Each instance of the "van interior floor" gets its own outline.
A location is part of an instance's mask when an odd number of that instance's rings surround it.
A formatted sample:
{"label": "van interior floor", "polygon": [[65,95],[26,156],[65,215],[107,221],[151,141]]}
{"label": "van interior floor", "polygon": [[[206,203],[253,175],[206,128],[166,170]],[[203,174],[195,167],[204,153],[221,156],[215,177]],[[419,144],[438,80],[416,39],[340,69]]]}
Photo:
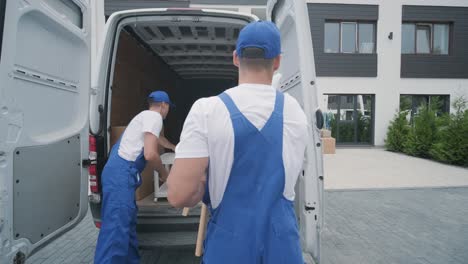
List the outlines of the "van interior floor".
{"label": "van interior floor", "polygon": [[195,246],[198,229],[201,210],[201,206],[199,205],[191,209],[188,216],[182,216],[182,209],[173,208],[166,199],[159,199],[158,202],[154,202],[154,194],[152,194],[137,202],[139,209],[137,224],[137,230],[139,243],[139,247],[143,249],[162,248],[191,248]]}
{"label": "van interior floor", "polygon": [[[139,215],[152,214],[154,217],[154,214],[158,214],[158,215],[163,217],[174,216],[182,216],[183,209],[174,208],[174,207],[170,205],[166,198],[159,198],[157,202],[154,202],[154,192],[143,199],[136,202],[139,209]],[[199,217],[201,210],[201,205],[197,205],[196,207],[190,209],[189,216],[194,216]]]}

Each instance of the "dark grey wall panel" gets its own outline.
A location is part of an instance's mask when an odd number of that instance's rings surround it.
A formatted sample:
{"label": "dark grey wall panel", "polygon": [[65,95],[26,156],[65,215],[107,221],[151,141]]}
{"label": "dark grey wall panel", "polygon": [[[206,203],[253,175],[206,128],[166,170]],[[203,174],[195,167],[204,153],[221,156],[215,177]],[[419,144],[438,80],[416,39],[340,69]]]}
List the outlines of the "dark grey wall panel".
{"label": "dark grey wall panel", "polygon": [[13,161],[13,193],[11,198],[13,202],[13,232],[16,237],[26,238],[33,243],[54,232],[78,217],[80,201],[81,168],[80,137],[78,135],[59,142],[43,146],[23,147],[15,149],[15,155]]}
{"label": "dark grey wall panel", "polygon": [[449,22],[453,23],[452,29],[451,48],[448,55],[430,55],[402,54],[401,67],[401,77],[406,78],[468,78],[468,8],[462,7],[447,7],[425,6],[403,6],[403,21],[426,22]]}
{"label": "dark grey wall panel", "polygon": [[231,5],[266,5],[267,1],[268,0],[190,0],[191,4],[212,4]]}
{"label": "dark grey wall panel", "polygon": [[150,8],[157,8],[180,7],[189,7],[190,1],[188,0],[105,0],[105,12],[106,16],[108,16],[115,12],[125,10],[131,9]]}
{"label": "dark grey wall panel", "polygon": [[314,48],[314,52],[317,76],[361,77],[377,77],[377,54],[333,54],[324,52],[324,24],[326,20],[357,20],[378,21],[378,6],[374,5],[359,5],[337,4],[308,4],[309,17]]}

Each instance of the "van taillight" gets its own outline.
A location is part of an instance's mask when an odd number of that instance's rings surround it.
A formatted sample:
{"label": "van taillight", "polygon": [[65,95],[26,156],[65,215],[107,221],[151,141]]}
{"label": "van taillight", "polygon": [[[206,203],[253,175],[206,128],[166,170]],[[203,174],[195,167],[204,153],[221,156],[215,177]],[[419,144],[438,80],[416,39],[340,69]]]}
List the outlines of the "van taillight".
{"label": "van taillight", "polygon": [[90,134],[89,139],[89,158],[90,164],[88,167],[90,189],[92,193],[98,193],[99,191],[99,185],[97,177],[97,151],[96,153],[97,148],[96,143],[96,138]]}

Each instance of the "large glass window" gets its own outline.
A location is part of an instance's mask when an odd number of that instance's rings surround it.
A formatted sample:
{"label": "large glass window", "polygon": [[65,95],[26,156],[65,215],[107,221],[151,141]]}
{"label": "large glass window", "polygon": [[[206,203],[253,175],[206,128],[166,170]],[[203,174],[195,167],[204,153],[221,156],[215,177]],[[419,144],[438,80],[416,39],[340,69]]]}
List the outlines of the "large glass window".
{"label": "large glass window", "polygon": [[416,52],[418,53],[427,54],[425,53],[430,53],[431,49],[431,27],[428,25],[418,25],[417,27],[417,31],[416,40],[417,38],[416,47]]}
{"label": "large glass window", "polygon": [[403,24],[402,31],[402,53],[405,54],[410,54],[415,53],[415,28],[416,28],[415,24],[409,24],[405,23],[407,24]]}
{"label": "large glass window", "polygon": [[359,33],[358,38],[359,44],[358,42],[359,53],[373,53],[374,49],[374,35],[375,37],[374,28],[374,24],[368,23],[359,23],[358,26],[358,31]]}
{"label": "large glass window", "polygon": [[448,54],[449,52],[449,44],[450,28],[448,24],[435,24],[434,27],[434,40],[433,53],[436,54]]}
{"label": "large glass window", "polygon": [[324,28],[324,53],[362,53],[366,54],[375,53],[375,22],[360,22],[350,21],[346,22],[326,21]]}
{"label": "large glass window", "polygon": [[340,52],[340,24],[338,23],[325,23],[325,31],[324,42],[325,52],[328,53],[336,53]]}
{"label": "large glass window", "polygon": [[328,108],[325,113],[326,129],[331,130],[332,137],[334,137],[338,144],[372,144],[373,140],[373,109],[374,95],[327,95],[328,101]]}
{"label": "large glass window", "polygon": [[341,37],[342,35],[341,42],[341,51],[344,53],[355,53],[356,51],[356,23],[351,23],[347,22],[341,24],[341,30],[342,28]]}
{"label": "large glass window", "polygon": [[418,115],[423,107],[428,106],[436,111],[437,115],[441,115],[450,112],[450,95],[400,95],[400,111],[408,111],[408,119],[411,120],[417,115]]}
{"label": "large glass window", "polygon": [[436,23],[403,23],[402,28],[402,54],[430,54],[447,55],[449,54],[450,30],[450,24]]}

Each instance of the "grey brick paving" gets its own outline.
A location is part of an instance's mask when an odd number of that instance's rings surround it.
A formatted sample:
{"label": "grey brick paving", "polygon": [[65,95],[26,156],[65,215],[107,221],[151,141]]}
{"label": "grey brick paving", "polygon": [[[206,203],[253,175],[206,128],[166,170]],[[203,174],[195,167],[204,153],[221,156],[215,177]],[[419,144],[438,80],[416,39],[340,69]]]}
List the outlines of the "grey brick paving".
{"label": "grey brick paving", "polygon": [[[325,191],[325,222],[322,235],[322,264],[442,264],[468,264],[468,188],[449,188],[441,189],[389,190],[359,191]],[[71,263],[92,263],[98,230],[94,227],[89,213],[79,225],[32,256],[26,263],[30,264]],[[152,251],[142,251],[142,264],[151,263],[198,263],[191,250],[176,251],[172,250],[156,250]]]}

